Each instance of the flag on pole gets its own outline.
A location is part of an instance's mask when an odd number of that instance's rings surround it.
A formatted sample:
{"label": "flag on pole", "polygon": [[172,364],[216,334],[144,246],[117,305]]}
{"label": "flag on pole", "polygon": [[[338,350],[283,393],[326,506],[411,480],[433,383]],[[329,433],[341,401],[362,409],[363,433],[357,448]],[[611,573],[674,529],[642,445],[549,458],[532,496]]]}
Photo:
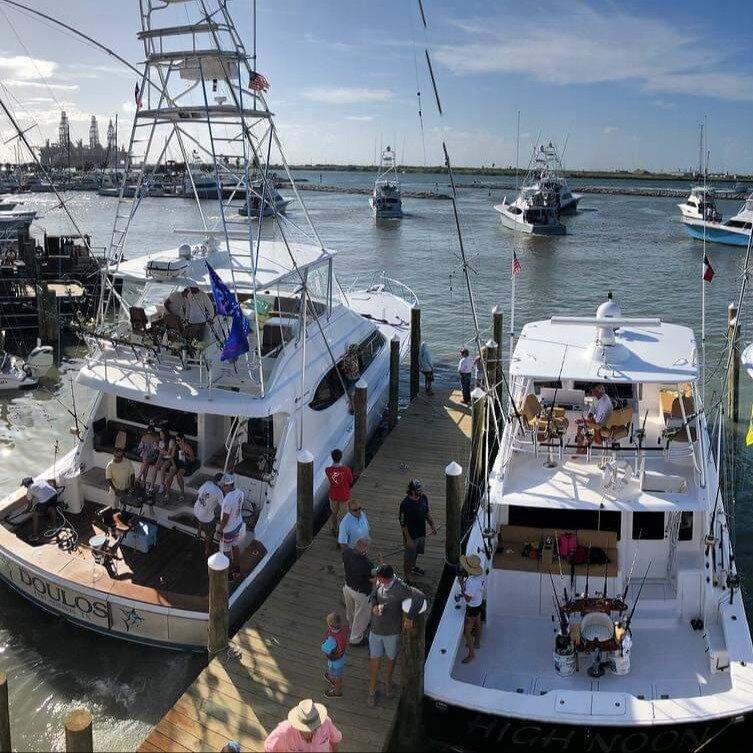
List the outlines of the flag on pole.
{"label": "flag on pole", "polygon": [[135,87],[134,96],[136,108],[139,109],[142,107],[142,96],[138,82],[136,82]]}
{"label": "flag on pole", "polygon": [[267,92],[270,87],[268,80],[261,74],[255,71],[251,71],[248,88],[254,91],[258,91]]}
{"label": "flag on pole", "polygon": [[235,296],[229,289],[209,263],[205,261],[209,273],[211,288],[215,303],[215,307],[217,314],[224,316],[232,316],[238,307],[238,303]]}
{"label": "flag on pole", "polygon": [[746,436],[746,446],[750,446],[753,445],[753,405],[752,407],[751,414],[751,418],[749,424],[748,430]]}
{"label": "flag on pole", "polygon": [[704,281],[709,282],[713,280],[715,273],[712,267],[707,255],[704,255],[703,264],[703,272],[702,277]]}
{"label": "flag on pole", "polygon": [[514,277],[523,270],[522,265],[517,257],[515,250],[513,253],[511,272],[511,276]]}
{"label": "flag on pole", "polygon": [[250,348],[248,340],[248,335],[250,330],[249,323],[238,306],[233,313],[231,329],[224,343],[220,357],[220,361],[234,360],[243,354],[249,352]]}

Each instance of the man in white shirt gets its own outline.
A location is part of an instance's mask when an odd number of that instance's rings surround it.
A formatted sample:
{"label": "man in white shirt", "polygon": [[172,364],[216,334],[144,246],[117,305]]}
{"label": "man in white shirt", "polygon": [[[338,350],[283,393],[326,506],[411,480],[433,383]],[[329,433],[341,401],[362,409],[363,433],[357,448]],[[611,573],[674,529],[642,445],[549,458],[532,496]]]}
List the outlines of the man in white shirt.
{"label": "man in white shirt", "polygon": [[464,348],[460,352],[461,355],[458,366],[458,371],[460,379],[463,396],[463,403],[470,404],[471,400],[471,386],[472,374],[474,367],[474,359],[470,355],[468,349]]}
{"label": "man in white shirt", "polygon": [[244,497],[243,491],[235,488],[235,477],[231,474],[225,474],[221,480],[221,484],[224,497],[222,503],[220,523],[217,529],[220,535],[220,543],[221,551],[226,554],[230,553],[231,559],[230,580],[236,579],[240,574],[240,544],[245,533],[245,524],[242,516]]}
{"label": "man in white shirt", "polygon": [[600,431],[613,411],[613,405],[602,384],[596,384],[592,390],[593,402],[589,410],[583,418],[576,421],[584,424],[593,431],[594,442],[601,443],[603,439]]}
{"label": "man in white shirt", "polygon": [[200,339],[203,334],[204,326],[214,318],[214,306],[208,294],[197,287],[193,286],[184,289],[182,293],[182,316],[187,326],[187,337],[194,338]]}
{"label": "man in white shirt", "polygon": [[224,495],[218,484],[222,479],[224,474],[218,472],[213,478],[206,481],[199,487],[197,497],[194,506],[194,514],[199,524],[198,532],[200,539],[204,533],[205,545],[205,555],[209,557],[211,545],[213,541],[216,523],[216,512],[222,506]]}
{"label": "man in white shirt", "polygon": [[456,602],[464,601],[466,610],[464,628],[464,636],[468,654],[461,662],[465,664],[470,663],[475,657],[475,650],[479,648],[482,628],[481,616],[485,590],[485,576],[480,557],[475,554],[470,555],[462,555],[459,560],[462,571],[458,576],[458,583],[460,587],[460,593],[455,596]]}
{"label": "man in white shirt", "polygon": [[26,488],[25,500],[33,506],[32,513],[32,540],[37,540],[39,536],[39,515],[44,512],[48,515],[51,527],[55,524],[56,507],[58,499],[58,493],[57,489],[45,480],[41,479],[35,481],[30,477],[26,477],[21,481],[21,486]]}

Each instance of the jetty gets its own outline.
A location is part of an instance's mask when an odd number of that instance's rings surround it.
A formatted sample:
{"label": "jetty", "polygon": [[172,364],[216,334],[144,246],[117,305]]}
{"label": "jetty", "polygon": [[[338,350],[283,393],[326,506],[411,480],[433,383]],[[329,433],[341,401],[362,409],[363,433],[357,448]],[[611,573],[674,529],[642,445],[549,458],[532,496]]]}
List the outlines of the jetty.
{"label": "jetty", "polygon": [[[325,703],[333,721],[343,734],[340,751],[380,751],[386,748],[396,731],[399,698],[387,699],[381,694],[376,708],[367,707],[368,647],[350,648],[343,693],[340,699],[325,699],[324,657],[319,647],[325,630],[325,616],[332,611],[344,612],[342,601],[342,559],[336,543],[326,523],[272,592],[230,641],[230,648],[214,658],[137,748],[140,752],[220,750],[229,740],[238,740],[242,751],[261,751],[267,735],[285,718],[290,708],[306,697]],[[445,564],[445,522],[446,466],[454,460],[462,464],[470,451],[471,409],[462,404],[460,392],[438,393],[433,396],[419,395],[414,399],[355,484],[352,497],[361,502],[370,524],[372,539],[370,555],[375,558],[379,552],[400,573],[402,569],[402,536],[396,513],[410,479],[419,477],[429,498],[438,536],[429,536],[421,565],[427,572],[415,581],[432,604]],[[397,664],[396,685],[400,687],[401,663]]]}
{"label": "jetty", "polygon": [[[300,191],[309,191],[331,193],[339,193],[363,195],[372,195],[373,188],[353,186],[344,186],[310,183],[299,184],[296,180],[296,188]],[[449,194],[432,191],[419,191],[401,188],[401,194],[403,198],[434,200],[451,200]],[[287,181],[278,180],[277,185],[281,188],[286,188],[291,187]]]}

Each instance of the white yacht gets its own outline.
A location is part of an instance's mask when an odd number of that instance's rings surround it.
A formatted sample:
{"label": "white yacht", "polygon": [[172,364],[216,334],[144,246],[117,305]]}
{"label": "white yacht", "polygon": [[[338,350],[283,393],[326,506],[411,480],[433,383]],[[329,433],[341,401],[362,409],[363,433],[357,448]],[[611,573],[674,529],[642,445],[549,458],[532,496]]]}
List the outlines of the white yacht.
{"label": "white yacht", "polygon": [[572,193],[566,179],[562,173],[562,164],[555,145],[551,141],[546,145],[541,145],[535,153],[531,174],[536,184],[544,192],[553,192],[561,214],[576,212],[583,194]]}
{"label": "white yacht", "polygon": [[[711,742],[745,728],[753,710],[753,651],[720,483],[720,463],[725,454],[718,415],[708,417],[701,402],[697,345],[692,330],[652,318],[628,318],[611,298],[591,317],[557,316],[525,325],[515,346],[509,371],[513,403],[489,481],[489,492],[470,531],[465,552],[478,554],[485,567],[486,620],[474,660],[466,663],[460,588],[455,584],[444,608],[425,668],[427,728],[439,740],[462,749],[593,751],[716,751]],[[589,407],[592,386],[602,384],[613,405],[597,436],[580,435],[578,420]]]}
{"label": "white yacht", "polygon": [[36,217],[36,212],[32,210],[25,210],[19,207],[24,202],[12,201],[0,201],[0,240],[7,239],[15,239],[19,230],[24,228],[28,228]]}
{"label": "white yacht", "polygon": [[395,155],[389,145],[382,153],[379,171],[372,194],[369,200],[375,219],[398,219],[403,216],[400,184],[396,166]]}
{"label": "white yacht", "polygon": [[514,230],[535,235],[562,235],[566,233],[566,227],[559,219],[560,214],[556,192],[543,190],[538,186],[523,186],[514,201],[510,202],[504,197],[502,203],[495,205],[494,209],[500,213],[503,225]]}
{"label": "white yacht", "polygon": [[722,218],[722,214],[718,210],[716,206],[716,193],[714,187],[700,186],[696,186],[691,189],[690,194],[683,203],[678,204],[683,219],[700,220],[709,220],[715,222],[721,222]]}
{"label": "white yacht", "polygon": [[239,208],[239,214],[245,217],[250,216],[256,218],[260,217],[264,218],[273,216],[277,213],[284,213],[291,200],[281,195],[271,180],[264,181],[251,181],[251,187],[247,200]]}
{"label": "white yacht", "polygon": [[747,247],[753,225],[753,194],[750,194],[738,213],[726,220],[716,219],[696,219],[683,215],[682,220],[689,235],[693,238],[721,244]]}
{"label": "white yacht", "polygon": [[[232,472],[245,497],[240,576],[230,583],[230,622],[237,625],[279,575],[295,541],[297,459],[303,450],[313,456],[316,505],[325,504],[327,484],[324,471],[333,447],[341,447],[347,463],[352,459],[355,429],[340,363],[347,352],[356,360],[367,391],[368,433],[379,425],[388,399],[390,340],[397,337],[403,354],[409,346],[410,310],[417,300],[407,288],[382,276],[359,290],[343,292],[334,273],[335,252],[322,243],[313,225],[304,228],[278,215],[269,240],[255,224],[235,222],[231,199],[220,201],[215,227],[207,226],[207,202],[196,203],[204,228],[178,231],[175,246],[159,250],[128,240],[130,224],[139,208],[139,191],[159,165],[168,140],[185,138],[192,125],[192,143],[205,145],[228,132],[245,134],[239,158],[214,164],[214,183],[242,184],[260,158],[271,153],[284,164],[272,115],[262,94],[243,89],[251,78],[246,55],[224,0],[203,1],[201,12],[179,0],[143,0],[139,3],[148,80],[168,80],[168,96],[146,93],[132,130],[128,161],[151,166],[140,172],[134,198],[119,198],[105,273],[117,282],[104,293],[97,320],[81,324],[91,350],[78,379],[96,393],[90,416],[79,424],[80,442],[39,477],[55,481],[63,504],[58,523],[37,542],[30,539],[30,513],[21,489],[0,502],[0,579],[42,608],[81,626],[118,638],[175,649],[202,650],[207,640],[208,596],[207,564],[193,511],[198,486],[218,472]],[[132,529],[125,535],[114,526],[104,469],[119,446],[139,470],[138,441],[150,422],[183,434],[194,452],[185,454],[185,490],[153,493],[139,489],[125,498]],[[213,83],[234,106],[210,102]],[[143,144],[153,144],[154,154],[144,153]],[[201,322],[188,314],[199,309]]]}

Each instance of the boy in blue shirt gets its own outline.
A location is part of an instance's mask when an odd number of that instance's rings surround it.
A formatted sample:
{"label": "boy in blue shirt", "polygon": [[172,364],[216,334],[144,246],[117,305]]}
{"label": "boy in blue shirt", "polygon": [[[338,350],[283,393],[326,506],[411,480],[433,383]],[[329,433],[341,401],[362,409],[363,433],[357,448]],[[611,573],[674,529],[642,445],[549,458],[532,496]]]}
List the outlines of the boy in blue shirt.
{"label": "boy in blue shirt", "polygon": [[329,698],[337,698],[342,696],[343,672],[347,660],[346,651],[348,644],[348,625],[344,624],[341,616],[337,613],[331,613],[326,617],[327,628],[320,648],[327,658],[327,669],[324,674],[325,678],[332,687],[325,691],[325,696]]}

